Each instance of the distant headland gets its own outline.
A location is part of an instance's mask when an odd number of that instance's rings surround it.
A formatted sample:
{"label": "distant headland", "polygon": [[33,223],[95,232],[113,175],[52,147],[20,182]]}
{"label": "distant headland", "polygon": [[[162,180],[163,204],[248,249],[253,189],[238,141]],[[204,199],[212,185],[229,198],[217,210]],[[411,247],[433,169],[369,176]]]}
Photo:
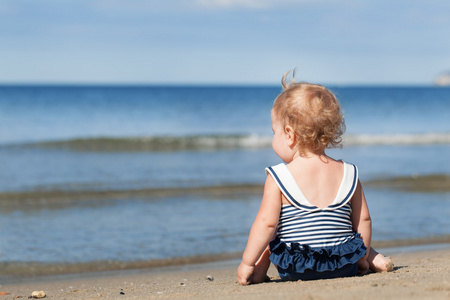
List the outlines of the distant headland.
{"label": "distant headland", "polygon": [[440,75],[435,79],[434,84],[440,86],[450,86],[450,72],[448,72]]}

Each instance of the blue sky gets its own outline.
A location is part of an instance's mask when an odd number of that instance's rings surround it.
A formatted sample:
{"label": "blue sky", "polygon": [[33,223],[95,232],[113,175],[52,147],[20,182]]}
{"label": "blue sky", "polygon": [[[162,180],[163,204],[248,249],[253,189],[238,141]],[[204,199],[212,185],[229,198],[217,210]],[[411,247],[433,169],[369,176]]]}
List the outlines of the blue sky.
{"label": "blue sky", "polygon": [[450,71],[450,0],[389,0],[368,1],[344,0],[163,0],[82,0],[72,1],[50,0],[0,0],[0,83],[111,83],[166,84],[277,84],[285,71],[296,67],[298,76],[302,80],[327,84],[431,84],[439,74]]}

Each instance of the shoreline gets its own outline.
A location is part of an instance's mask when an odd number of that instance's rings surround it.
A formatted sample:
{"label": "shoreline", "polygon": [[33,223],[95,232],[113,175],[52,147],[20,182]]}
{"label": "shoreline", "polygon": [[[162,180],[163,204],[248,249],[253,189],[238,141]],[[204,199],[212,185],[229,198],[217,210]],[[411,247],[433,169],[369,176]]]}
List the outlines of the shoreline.
{"label": "shoreline", "polygon": [[238,261],[231,261],[148,270],[112,272],[50,278],[25,282],[0,285],[0,292],[10,293],[2,299],[26,298],[34,291],[43,290],[49,299],[210,299],[329,299],[352,299],[356,298],[373,299],[448,299],[450,293],[450,244],[446,244],[439,249],[427,249],[423,248],[396,250],[391,255],[395,265],[394,271],[387,273],[373,273],[362,276],[324,280],[289,282],[281,282],[273,265],[268,271],[271,282],[243,287],[236,283],[236,270]]}
{"label": "shoreline", "polygon": [[[189,257],[179,257],[155,260],[141,261],[98,261],[74,263],[49,263],[27,262],[6,262],[0,263],[0,268],[2,271],[0,275],[0,283],[16,284],[14,283],[54,280],[59,280],[68,277],[78,277],[83,276],[94,277],[102,274],[106,276],[123,273],[155,272],[184,269],[196,269],[203,266],[226,265],[230,263],[239,264],[242,252],[233,252],[231,253],[208,254]],[[382,241],[373,241],[371,245],[381,253],[403,253],[427,250],[436,250],[444,248],[450,249],[450,235],[444,235],[442,236],[437,236],[404,240]]]}

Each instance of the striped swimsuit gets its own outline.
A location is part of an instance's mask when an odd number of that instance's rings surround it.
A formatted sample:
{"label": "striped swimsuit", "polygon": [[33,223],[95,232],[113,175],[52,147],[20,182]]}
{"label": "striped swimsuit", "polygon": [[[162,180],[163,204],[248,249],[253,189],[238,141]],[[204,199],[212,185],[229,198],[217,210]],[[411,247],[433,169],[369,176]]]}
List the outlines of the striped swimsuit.
{"label": "striped swimsuit", "polygon": [[344,175],[336,197],[332,203],[326,208],[319,208],[308,202],[285,164],[280,164],[272,167],[266,168],[266,172],[272,176],[281,191],[290,203],[290,205],[282,205],[277,231],[277,235],[270,245],[272,262],[277,265],[281,278],[287,280],[326,278],[332,278],[356,275],[357,267],[356,263],[365,253],[365,247],[359,235],[353,231],[351,219],[351,210],[350,201],[357,187],[358,173],[356,166],[344,162]]}

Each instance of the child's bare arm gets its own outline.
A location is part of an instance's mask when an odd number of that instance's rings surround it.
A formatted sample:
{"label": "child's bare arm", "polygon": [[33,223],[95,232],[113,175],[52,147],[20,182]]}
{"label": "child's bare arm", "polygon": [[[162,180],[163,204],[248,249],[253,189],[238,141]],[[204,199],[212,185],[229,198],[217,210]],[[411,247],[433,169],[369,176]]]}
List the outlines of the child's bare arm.
{"label": "child's bare arm", "polygon": [[392,271],[394,266],[390,258],[386,257],[379,253],[371,247],[371,237],[372,235],[371,220],[367,204],[362,187],[360,182],[358,180],[358,185],[351,201],[352,209],[352,216],[353,230],[361,234],[361,236],[367,249],[366,255],[358,263],[359,273],[364,274],[370,269],[375,272],[381,272]]}
{"label": "child's bare arm", "polygon": [[371,245],[372,232],[371,219],[362,186],[358,179],[357,187],[355,192],[351,200],[352,212],[351,219],[352,217],[353,230],[360,233],[365,245],[367,248],[367,252],[364,258],[367,259]]}
{"label": "child's bare arm", "polygon": [[278,224],[279,216],[281,208],[281,193],[273,179],[270,175],[268,175],[265,184],[263,198],[261,204],[260,209],[252,226],[247,244],[241,264],[238,270],[238,280],[240,284],[247,284],[251,283],[251,277],[253,274],[255,265],[267,247]]}

